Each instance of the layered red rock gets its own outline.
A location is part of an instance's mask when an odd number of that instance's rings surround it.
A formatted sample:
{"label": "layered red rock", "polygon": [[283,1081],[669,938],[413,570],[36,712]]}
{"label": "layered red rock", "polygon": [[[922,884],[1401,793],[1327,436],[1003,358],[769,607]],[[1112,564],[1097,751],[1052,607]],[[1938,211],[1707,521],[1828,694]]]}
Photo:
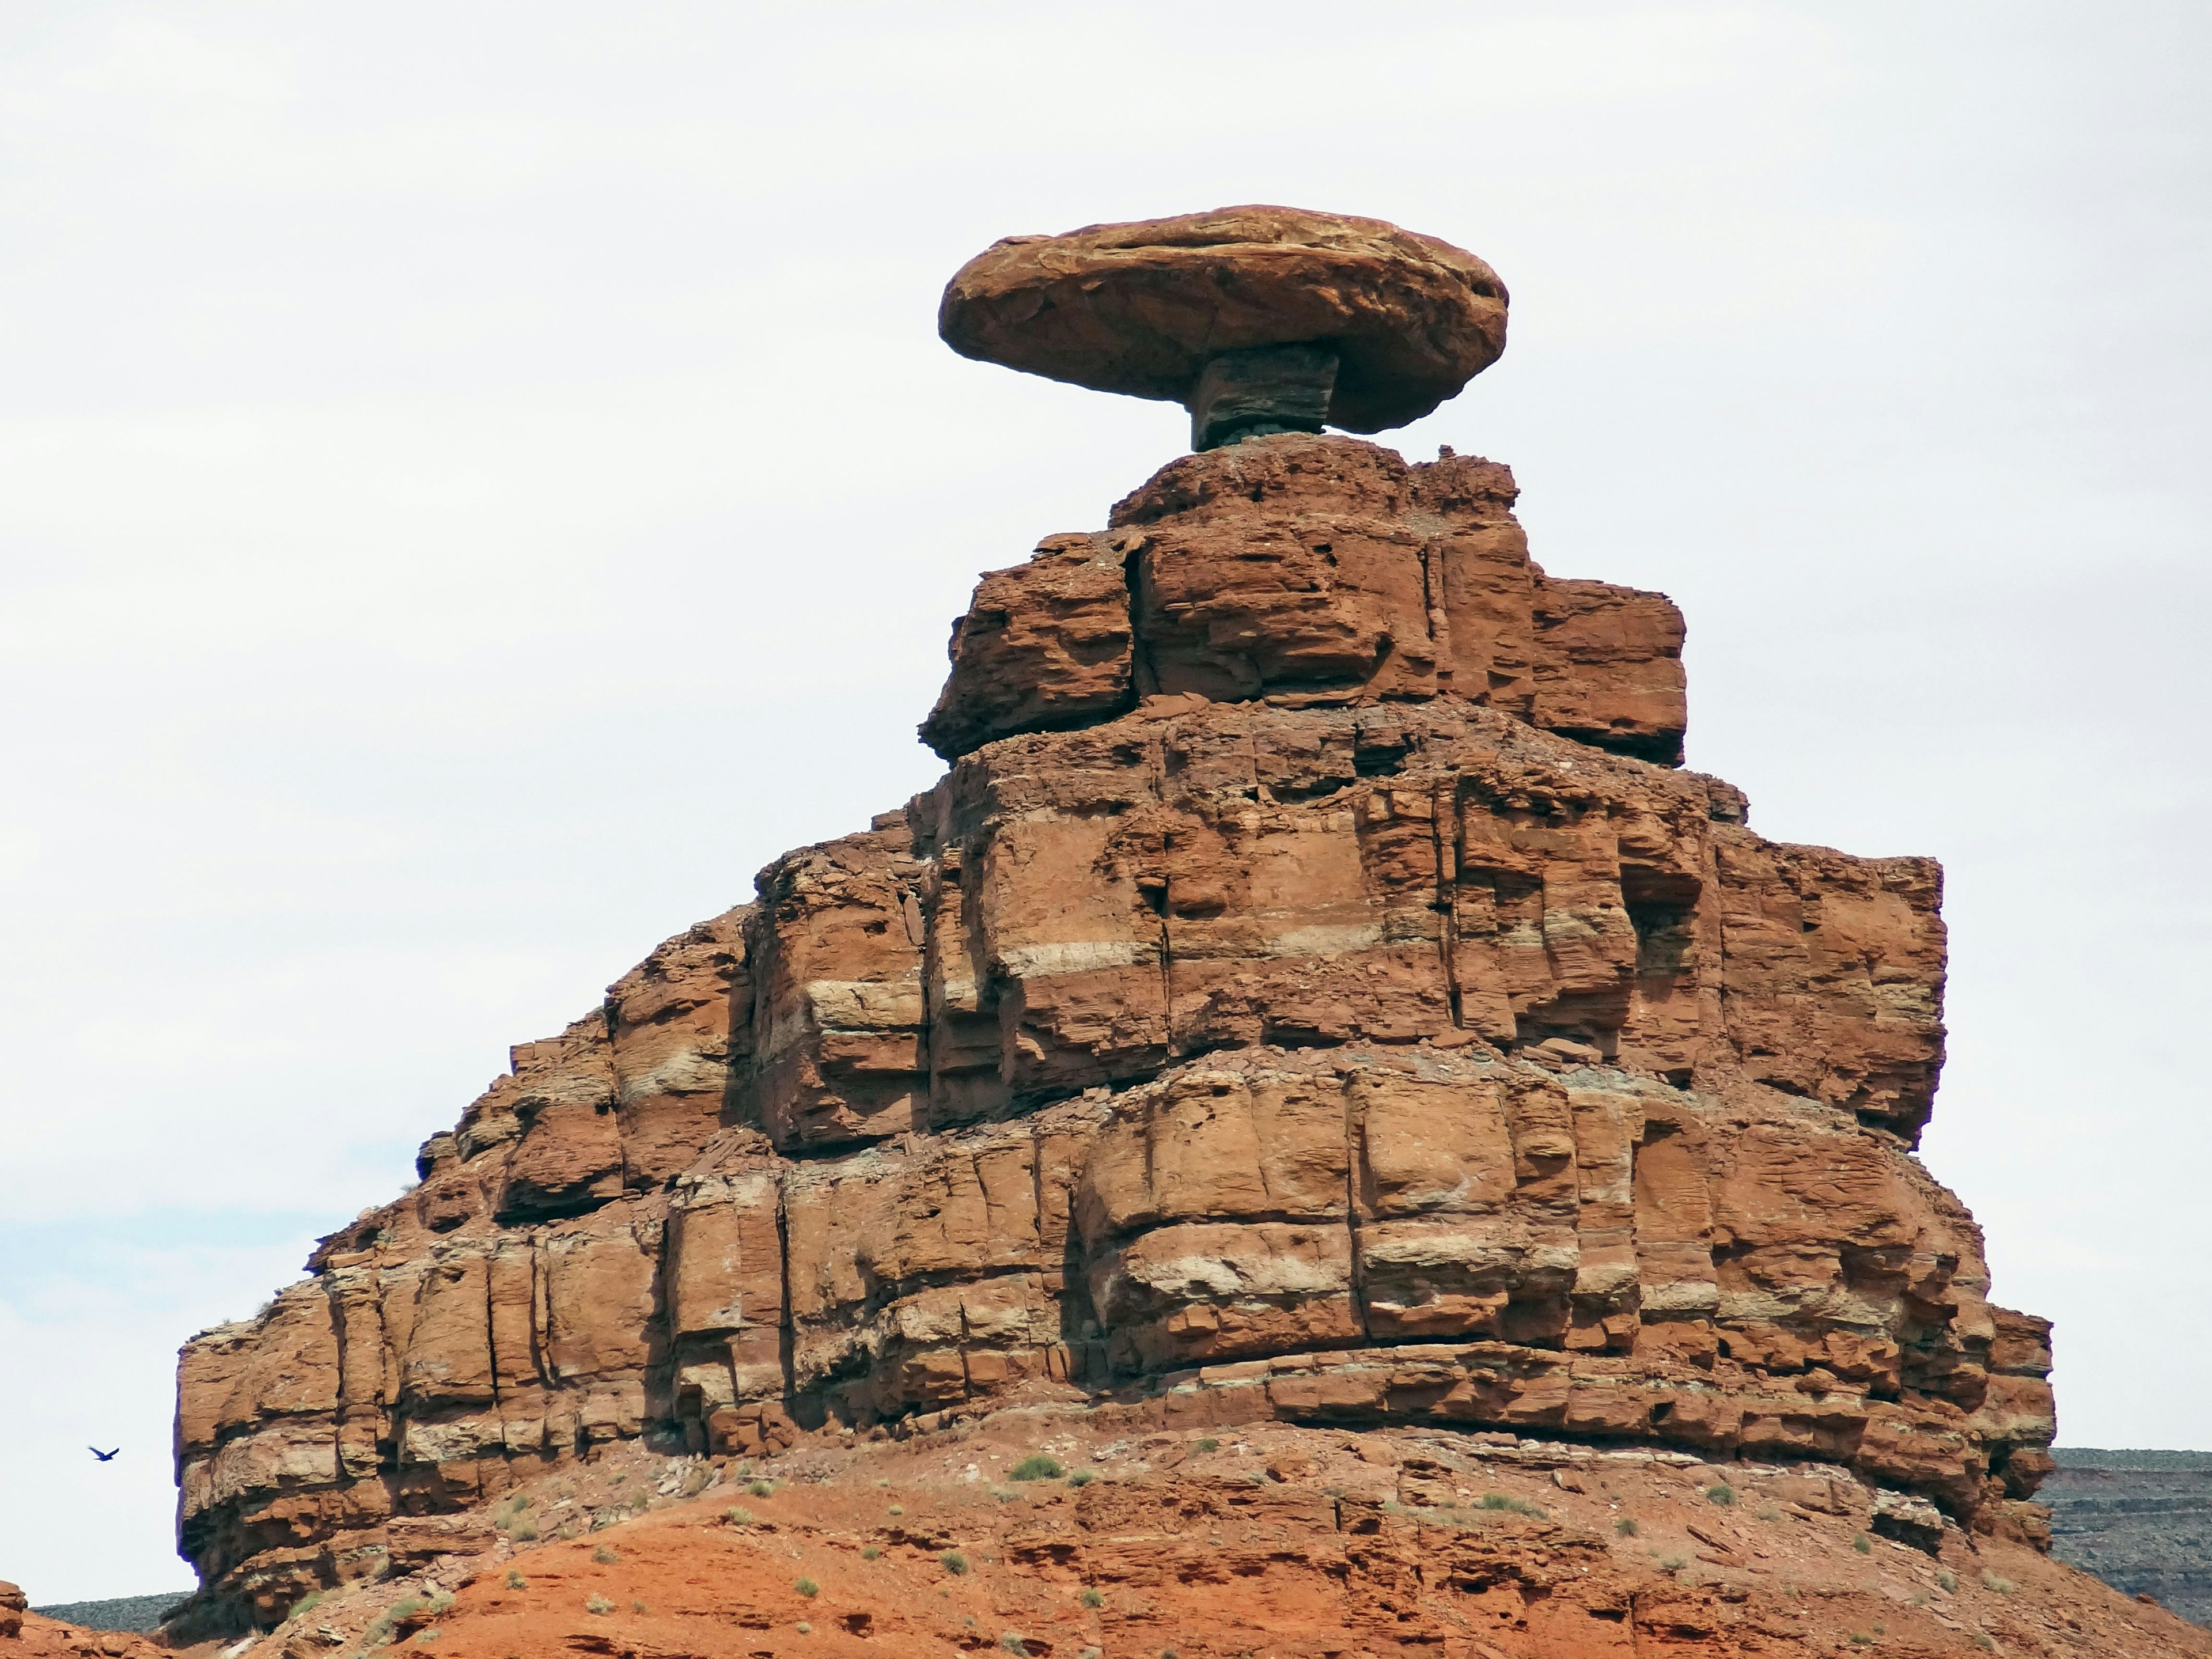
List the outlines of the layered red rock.
{"label": "layered red rock", "polygon": [[1138,222],[1091,226],[1060,235],[1007,237],[965,264],[949,283],[939,306],[939,335],[960,354],[1107,392],[1188,403],[1207,362],[1224,352],[1310,342],[1332,349],[1340,362],[1326,413],[1331,425],[1374,433],[1425,416],[1498,359],[1504,346],[1508,295],[1487,264],[1454,245],[1371,219],[1255,204]]}
{"label": "layered red rock", "polygon": [[1298,706],[1460,698],[1618,753],[1679,765],[1686,725],[1680,615],[1663,595],[1596,582],[1554,580],[1533,563],[1512,508],[1518,489],[1506,467],[1471,457],[1409,465],[1390,450],[1353,441],[1280,434],[1175,462],[1115,509],[1108,534],[1048,538],[1029,562],[987,575],[951,642],[952,672],[922,735],[948,761],[1000,737],[1097,721],[1154,694]]}
{"label": "layered red rock", "polygon": [[989,626],[963,627],[940,728],[976,738],[937,787],[860,833],[786,854],[757,878],[757,900],[669,942],[560,1036],[514,1050],[514,1069],[423,1151],[420,1188],[334,1236],[261,1316],[195,1339],[179,1368],[182,1543],[210,1584],[270,1621],[300,1593],[467,1546],[468,1512],[520,1481],[622,1440],[757,1455],[835,1425],[904,1433],[1011,1402],[1206,1400],[1228,1419],[1430,1427],[1837,1463],[1975,1525],[2031,1536],[2051,1430],[2045,1326],[1993,1306],[1972,1218],[1910,1158],[1941,1066],[1944,944],[1936,866],[1765,842],[1733,787],[1635,752],[1680,729],[1679,620],[1660,596],[1547,579],[1528,562],[1504,468],[1453,458],[1421,468],[1352,441],[1275,436],[1176,462],[1115,510],[1112,525],[992,580]]}

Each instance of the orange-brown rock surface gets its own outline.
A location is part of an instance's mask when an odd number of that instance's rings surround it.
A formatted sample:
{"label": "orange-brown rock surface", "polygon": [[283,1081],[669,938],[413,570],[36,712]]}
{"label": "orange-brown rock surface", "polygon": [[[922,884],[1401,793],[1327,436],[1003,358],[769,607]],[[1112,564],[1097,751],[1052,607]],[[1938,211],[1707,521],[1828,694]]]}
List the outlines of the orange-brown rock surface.
{"label": "orange-brown rock surface", "polygon": [[1508,295],[1486,263],[1453,245],[1373,219],[1250,204],[1134,223],[1097,225],[1060,235],[1006,237],[963,266],[948,284],[939,307],[939,335],[960,354],[1110,392],[1188,402],[1208,360],[1224,352],[1310,342],[1326,343],[1339,359],[1326,416],[1332,425],[1370,434],[1425,416],[1499,357],[1504,347]]}
{"label": "orange-brown rock surface", "polygon": [[163,1650],[143,1638],[121,1632],[90,1630],[29,1612],[27,1597],[17,1584],[0,1580],[0,1659],[157,1659]]}
{"label": "orange-brown rock surface", "polygon": [[[2053,1432],[2046,1325],[1995,1305],[1974,1222],[1911,1157],[1942,1062],[1944,939],[1936,864],[1766,842],[1729,785],[1682,769],[1681,620],[1663,596],[1546,576],[1529,562],[1504,468],[1462,457],[1418,466],[1358,441],[1284,434],[1176,460],[1117,507],[1103,532],[1050,538],[1030,562],[984,579],[928,732],[953,764],[939,785],[858,833],[777,859],[745,904],[669,941],[559,1036],[515,1048],[512,1070],[422,1150],[419,1187],[332,1236],[260,1316],[197,1337],[181,1355],[177,1437],[182,1546],[221,1606],[273,1623],[297,1597],[490,1547],[486,1504],[630,1443],[714,1458],[789,1453],[826,1435],[915,1437],[1014,1406],[1122,1413],[1116,1422],[1407,1432],[1832,1468],[1899,1535],[2045,1536],[2033,1497]],[[1358,1604],[1375,1616],[1411,1583],[1535,1583],[1484,1543],[1463,1568],[1395,1557]],[[1310,1571],[1346,1594],[1336,1554],[1370,1548],[1334,1509]],[[1560,1570],[1583,1546],[1519,1540]]]}
{"label": "orange-brown rock surface", "polygon": [[483,1548],[331,1594],[280,1624],[263,1650],[289,1659],[353,1659],[390,1642],[465,1659],[574,1652],[716,1658],[975,1653],[1220,1659],[1419,1654],[1443,1659],[1563,1659],[1663,1655],[1694,1659],[1857,1651],[1930,1655],[2087,1653],[2204,1659],[2212,1634],[2083,1577],[2021,1542],[1970,1534],[1817,1461],[1705,1462],[1683,1453],[1430,1429],[1316,1430],[1267,1421],[1164,1429],[1136,1424],[1136,1407],[1069,1404],[1000,1412],[973,1424],[878,1443],[819,1437],[801,1450],[737,1466],[651,1454],[630,1442],[502,1499]]}

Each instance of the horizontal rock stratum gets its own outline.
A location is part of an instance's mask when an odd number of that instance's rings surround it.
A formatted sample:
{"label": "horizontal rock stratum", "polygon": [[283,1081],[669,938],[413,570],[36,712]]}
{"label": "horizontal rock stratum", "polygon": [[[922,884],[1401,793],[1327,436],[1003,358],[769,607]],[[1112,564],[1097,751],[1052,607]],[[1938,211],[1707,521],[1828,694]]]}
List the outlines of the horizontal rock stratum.
{"label": "horizontal rock stratum", "polygon": [[1937,866],[1765,841],[1733,787],[1682,769],[1681,620],[1662,595],[1547,576],[1528,562],[1504,468],[1465,457],[1419,465],[1355,440],[1282,434],[1176,460],[1115,509],[1106,530],[1048,538],[1030,561],[986,577],[954,640],[952,676],[927,729],[953,765],[939,785],[858,833],[779,858],[745,903],[670,939],[561,1035],[514,1049],[513,1070],[422,1149],[420,1186],[323,1241],[306,1279],[183,1351],[176,1429],[182,1546],[210,1590],[271,1622],[297,1595],[471,1547],[486,1500],[617,1440],[719,1454],[770,1451],[824,1427],[904,1435],[1015,1401],[1058,1401],[1316,1425],[1415,1425],[1838,1465],[1976,1528],[2035,1539],[2053,1426],[2046,1324],[1994,1305],[1974,1221],[1911,1156],[1941,1066],[1945,950]]}

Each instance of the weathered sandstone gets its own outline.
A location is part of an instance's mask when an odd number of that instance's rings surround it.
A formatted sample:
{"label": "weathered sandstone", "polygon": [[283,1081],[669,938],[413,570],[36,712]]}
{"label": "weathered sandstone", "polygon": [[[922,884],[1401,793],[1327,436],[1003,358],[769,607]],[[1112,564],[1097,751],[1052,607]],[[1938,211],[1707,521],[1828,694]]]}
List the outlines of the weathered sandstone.
{"label": "weathered sandstone", "polygon": [[1050,538],[1030,562],[984,579],[928,732],[954,763],[938,785],[857,834],[785,854],[757,876],[755,900],[668,941],[557,1037],[514,1048],[512,1070],[422,1150],[420,1187],[323,1241],[307,1279],[184,1350],[177,1425],[181,1542],[211,1590],[271,1623],[298,1595],[483,1547],[484,1502],[621,1441],[720,1455],[775,1453],[826,1427],[908,1436],[1013,1402],[1058,1401],[1158,1422],[1410,1427],[1838,1466],[1893,1496],[1877,1518],[1905,1537],[1954,1521],[2018,1538],[2046,1537],[2033,1497],[2053,1432],[2046,1325],[1994,1305],[1974,1222],[1911,1157],[1942,1062],[1944,939],[1936,866],[1765,841],[1734,787],[1681,768],[1680,619],[1662,596],[1547,577],[1529,562],[1504,468],[1462,457],[1414,466],[1369,443],[1287,434],[1177,460],[1118,506],[1104,532]]}
{"label": "weathered sandstone", "polygon": [[1508,299],[1504,287],[1487,264],[1452,245],[1375,220],[1256,204],[1133,223],[1093,226],[1060,235],[1006,237],[963,266],[948,284],[939,307],[939,335],[960,354],[1105,392],[1191,404],[1207,365],[1223,354],[1315,342],[1333,349],[1337,362],[1325,404],[1330,425],[1371,434],[1419,418],[1458,392],[1504,351]]}
{"label": "weathered sandstone", "polygon": [[987,575],[951,641],[951,675],[921,734],[948,761],[1006,735],[1096,723],[1154,695],[1307,708],[1458,697],[1610,751],[1679,765],[1686,722],[1681,616],[1663,595],[1595,582],[1550,579],[1534,562],[1511,509],[1518,490],[1505,466],[1470,457],[1410,465],[1391,450],[1362,442],[1285,434],[1175,462],[1114,510],[1107,533],[1048,537],[1029,562]]}

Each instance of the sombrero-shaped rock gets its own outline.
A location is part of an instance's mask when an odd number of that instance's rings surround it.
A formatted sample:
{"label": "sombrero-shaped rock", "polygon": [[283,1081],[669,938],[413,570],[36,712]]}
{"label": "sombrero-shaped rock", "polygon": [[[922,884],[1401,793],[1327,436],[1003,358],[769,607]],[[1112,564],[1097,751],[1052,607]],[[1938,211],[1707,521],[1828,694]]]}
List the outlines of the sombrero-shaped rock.
{"label": "sombrero-shaped rock", "polygon": [[1333,348],[1337,360],[1325,420],[1341,429],[1370,434],[1425,416],[1498,357],[1504,345],[1508,295],[1487,264],[1455,246],[1375,220],[1268,206],[1245,206],[1146,222],[1091,227],[1061,235],[1007,237],[967,263],[949,283],[939,309],[939,334],[958,353],[1094,389],[1192,405],[1207,364],[1226,353],[1305,343]]}

